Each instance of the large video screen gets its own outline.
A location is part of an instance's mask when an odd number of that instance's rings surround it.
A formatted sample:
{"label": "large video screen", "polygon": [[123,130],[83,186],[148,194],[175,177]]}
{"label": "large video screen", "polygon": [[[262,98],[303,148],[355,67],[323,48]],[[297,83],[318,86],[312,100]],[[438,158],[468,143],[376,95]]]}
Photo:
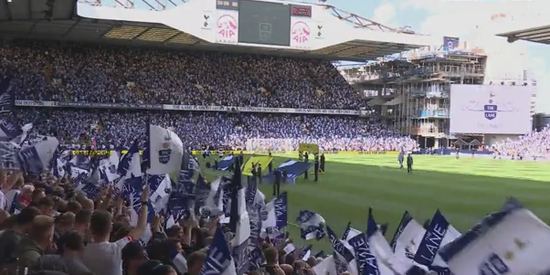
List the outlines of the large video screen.
{"label": "large video screen", "polygon": [[451,85],[450,113],[450,133],[475,133],[498,134],[524,134],[530,132],[532,128],[530,117],[531,99],[536,87],[528,86],[510,86],[488,85]]}
{"label": "large video screen", "polygon": [[282,46],[290,46],[290,5],[286,5],[278,3],[251,1],[239,1],[239,26],[238,41],[242,43],[247,43],[262,44]]}

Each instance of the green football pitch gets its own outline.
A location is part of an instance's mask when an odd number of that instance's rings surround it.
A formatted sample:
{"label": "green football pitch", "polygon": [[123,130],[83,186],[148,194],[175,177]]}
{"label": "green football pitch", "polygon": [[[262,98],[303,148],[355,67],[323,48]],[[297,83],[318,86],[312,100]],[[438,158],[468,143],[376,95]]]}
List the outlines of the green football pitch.
{"label": "green football pitch", "polygon": [[[373,208],[374,217],[378,223],[390,223],[386,236],[392,237],[405,210],[409,211],[420,224],[431,217],[438,208],[454,227],[464,233],[485,215],[499,208],[508,196],[517,198],[539,217],[545,221],[550,223],[550,163],[463,157],[459,159],[449,156],[430,156],[418,155],[414,156],[414,174],[407,174],[406,169],[398,170],[397,155],[326,155],[326,172],[320,176],[318,182],[314,182],[312,172],[308,180],[304,180],[303,176],[296,180],[296,184],[283,186],[281,192],[288,191],[289,222],[294,223],[299,210],[311,210],[323,216],[328,224],[337,234],[341,234],[349,221],[353,227],[360,230],[366,229],[368,211],[369,207]],[[314,250],[330,251],[330,244],[325,240],[314,242]],[[202,171],[206,178],[210,181],[223,174],[203,167]],[[272,185],[263,184],[259,187],[269,201],[272,197]],[[296,155],[275,156],[274,167]],[[289,226],[291,237],[299,243],[299,228]]]}

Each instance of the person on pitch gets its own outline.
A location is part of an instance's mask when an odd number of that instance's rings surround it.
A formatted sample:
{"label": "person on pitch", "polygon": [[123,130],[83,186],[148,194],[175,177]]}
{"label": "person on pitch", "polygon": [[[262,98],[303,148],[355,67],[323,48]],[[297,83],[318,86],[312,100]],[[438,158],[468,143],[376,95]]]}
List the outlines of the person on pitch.
{"label": "person on pitch", "polygon": [[282,172],[278,169],[274,171],[275,179],[273,186],[273,196],[275,197],[279,196],[280,190],[280,186],[282,178]]}
{"label": "person on pitch", "polygon": [[324,153],[322,153],[320,159],[320,171],[324,173],[325,171],[325,158]]}
{"label": "person on pitch", "polygon": [[404,167],[403,165],[404,161],[404,157],[405,153],[403,149],[402,149],[399,154],[398,156],[398,160],[400,167],[400,169],[403,169]]}
{"label": "person on pitch", "polygon": [[261,184],[262,182],[262,168],[260,163],[258,163],[257,169],[258,183]]}
{"label": "person on pitch", "polygon": [[412,174],[413,158],[411,154],[412,153],[408,153],[407,160],[407,172],[410,174]]}
{"label": "person on pitch", "polygon": [[318,154],[315,154],[315,158],[314,169],[315,169],[314,174],[314,181],[316,182],[318,181],[319,165],[319,158]]}

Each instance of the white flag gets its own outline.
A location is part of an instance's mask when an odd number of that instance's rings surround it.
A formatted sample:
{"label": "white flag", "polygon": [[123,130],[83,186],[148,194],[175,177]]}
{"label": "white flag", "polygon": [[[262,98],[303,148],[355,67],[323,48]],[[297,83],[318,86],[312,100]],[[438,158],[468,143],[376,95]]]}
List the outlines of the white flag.
{"label": "white flag", "polygon": [[550,262],[548,258],[550,251],[550,227],[540,220],[531,212],[518,203],[514,202],[506,205],[501,211],[488,215],[477,225],[468,232],[443,248],[439,253],[454,275],[469,275],[473,274],[490,275],[501,275],[548,274],[550,270]]}
{"label": "white flag", "polygon": [[153,125],[149,125],[149,142],[150,166],[146,173],[153,175],[168,174],[179,171],[182,158],[184,151],[183,145],[181,139],[173,132],[167,129]]}

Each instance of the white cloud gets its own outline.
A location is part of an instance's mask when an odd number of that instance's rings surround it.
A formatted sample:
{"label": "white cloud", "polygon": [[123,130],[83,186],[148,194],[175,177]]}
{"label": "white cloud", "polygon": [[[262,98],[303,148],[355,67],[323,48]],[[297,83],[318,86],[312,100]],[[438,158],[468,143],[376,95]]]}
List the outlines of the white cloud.
{"label": "white cloud", "polygon": [[394,25],[394,21],[396,14],[396,9],[395,5],[389,2],[385,1],[375,8],[372,20],[379,23],[390,26]]}

